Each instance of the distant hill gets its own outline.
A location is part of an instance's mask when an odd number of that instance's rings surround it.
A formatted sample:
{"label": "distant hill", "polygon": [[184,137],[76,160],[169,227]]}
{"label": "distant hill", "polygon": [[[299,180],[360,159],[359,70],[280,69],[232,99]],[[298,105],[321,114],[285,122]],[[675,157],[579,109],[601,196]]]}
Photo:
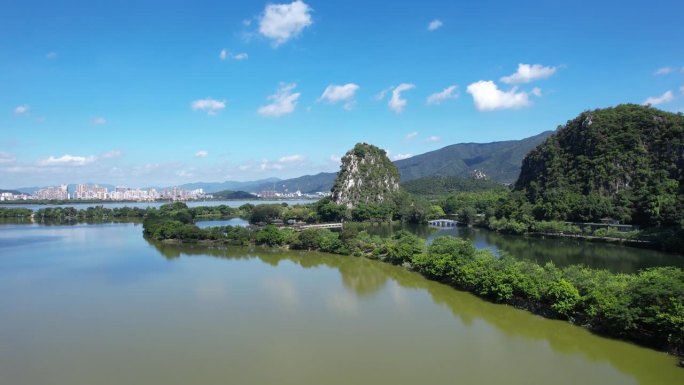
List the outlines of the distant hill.
{"label": "distant hill", "polygon": [[522,161],[526,154],[554,133],[552,131],[548,131],[525,139],[486,143],[465,143],[452,145],[433,151],[395,162],[401,173],[401,181],[406,182],[428,176],[450,176],[469,177],[474,170],[482,171],[490,180],[502,183],[512,183],[516,181],[520,172]]}
{"label": "distant hill", "polygon": [[0,193],[9,193],[17,195],[23,194],[20,191],[16,190],[10,190],[0,189]]}
{"label": "distant hill", "polygon": [[[402,183],[429,176],[456,176],[464,178],[470,177],[474,170],[478,170],[486,175],[489,180],[496,182],[511,184],[517,179],[524,156],[553,133],[553,131],[547,131],[526,139],[487,143],[475,143],[455,144],[431,152],[394,162],[400,172]],[[326,192],[331,189],[337,173],[321,173],[314,175],[308,175],[292,179],[279,180],[275,185],[276,191],[282,191],[286,189],[291,192],[299,190],[303,193]],[[250,188],[243,188],[248,191],[255,192],[274,189],[273,183],[266,183]]]}
{"label": "distant hill", "polygon": [[214,198],[231,199],[239,200],[256,199],[257,196],[248,192],[242,191],[235,191],[226,190],[212,193]]}
{"label": "distant hill", "polygon": [[187,190],[203,189],[205,193],[213,193],[227,190],[230,191],[237,191],[241,190],[246,191],[260,191],[260,186],[267,185],[279,182],[280,178],[269,178],[260,180],[241,182],[236,181],[214,182],[201,182],[189,183],[181,185],[178,187]]}
{"label": "distant hill", "polygon": [[313,175],[307,175],[295,178],[283,180],[279,180],[274,184],[273,182],[260,184],[246,190],[253,192],[269,191],[274,189],[277,191],[282,192],[286,190],[289,192],[301,191],[303,193],[329,192],[331,189],[337,173],[320,173]]}
{"label": "distant hill", "polygon": [[506,187],[500,183],[486,179],[465,178],[456,176],[430,176],[412,180],[407,182],[402,182],[401,187],[408,192],[415,195],[428,196],[439,196],[457,192],[475,192],[495,189],[500,188],[505,189]]}

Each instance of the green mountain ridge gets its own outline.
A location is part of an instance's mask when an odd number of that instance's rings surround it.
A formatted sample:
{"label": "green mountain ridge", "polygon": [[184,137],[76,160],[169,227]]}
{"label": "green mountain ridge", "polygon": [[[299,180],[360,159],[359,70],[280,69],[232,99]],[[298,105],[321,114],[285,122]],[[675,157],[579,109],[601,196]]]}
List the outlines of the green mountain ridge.
{"label": "green mountain ridge", "polygon": [[[456,176],[468,179],[474,170],[482,171],[490,180],[501,183],[512,183],[517,179],[524,156],[554,132],[546,131],[534,136],[520,140],[514,140],[486,143],[466,143],[450,145],[443,148],[406,159],[393,162],[399,170],[402,183],[430,176],[441,176],[445,177]],[[303,193],[328,192],[332,187],[337,173],[332,172],[303,176],[296,178],[280,180],[275,185],[277,192],[286,190],[292,192],[299,190]],[[263,183],[246,190],[256,192],[273,189],[273,183]]]}

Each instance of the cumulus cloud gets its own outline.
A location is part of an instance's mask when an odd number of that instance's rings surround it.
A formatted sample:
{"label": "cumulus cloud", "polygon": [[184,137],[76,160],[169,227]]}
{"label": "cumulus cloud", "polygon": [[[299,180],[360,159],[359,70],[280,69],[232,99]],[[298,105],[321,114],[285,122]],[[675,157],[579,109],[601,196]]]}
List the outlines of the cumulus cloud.
{"label": "cumulus cloud", "polygon": [[435,19],[428,24],[428,30],[430,31],[434,31],[442,27],[443,23],[443,22],[437,19]]}
{"label": "cumulus cloud", "polygon": [[408,153],[406,154],[397,154],[392,156],[392,160],[395,161],[401,160],[409,158],[413,156],[413,154]]}
{"label": "cumulus cloud", "polygon": [[201,150],[195,153],[195,157],[200,158],[205,158],[209,156],[208,152],[204,150]]}
{"label": "cumulus cloud", "polygon": [[225,109],[226,104],[226,100],[217,100],[210,98],[206,98],[204,99],[199,99],[192,102],[191,105],[192,110],[206,111],[208,115],[214,115],[221,111],[221,110]]}
{"label": "cumulus cloud", "polygon": [[643,103],[645,105],[650,105],[654,106],[662,104],[667,103],[673,100],[674,98],[673,92],[668,90],[663,94],[659,96],[647,98]]}
{"label": "cumulus cloud", "polygon": [[330,161],[337,164],[341,163],[341,157],[335,154],[331,154],[329,158]]}
{"label": "cumulus cloud", "polygon": [[40,166],[82,166],[94,162],[97,158],[94,156],[87,157],[81,156],[75,156],[68,154],[66,154],[60,157],[50,156],[48,158],[40,160],[36,163]]}
{"label": "cumulus cloud", "polygon": [[418,132],[414,131],[409,133],[405,136],[405,139],[409,140],[415,138],[418,134]]}
{"label": "cumulus cloud", "polygon": [[660,67],[662,68],[658,68],[654,73],[654,75],[666,75],[671,73],[675,71],[675,68],[671,67]]}
{"label": "cumulus cloud", "polygon": [[305,160],[305,157],[302,155],[296,154],[294,155],[284,156],[280,158],[279,158],[278,162],[281,163],[296,163],[301,162]]}
{"label": "cumulus cloud", "polygon": [[232,59],[238,61],[244,60],[248,59],[248,54],[246,53],[241,53],[233,54],[224,48],[224,49],[221,50],[219,54],[219,58],[222,60]]}
{"label": "cumulus cloud", "polygon": [[12,163],[15,161],[16,157],[12,154],[0,151],[0,164]]}
{"label": "cumulus cloud", "polygon": [[301,34],[304,29],[313,23],[311,15],[312,9],[302,1],[298,0],[288,4],[268,4],[259,20],[259,33],[272,40],[273,46],[278,46]]}
{"label": "cumulus cloud", "polygon": [[542,93],[541,89],[538,87],[536,87],[532,89],[531,94],[537,97],[541,97]]}
{"label": "cumulus cloud", "polygon": [[428,97],[426,101],[426,105],[438,105],[448,99],[456,99],[459,95],[456,85],[451,85],[442,91],[433,94]]}
{"label": "cumulus cloud", "polygon": [[431,136],[426,139],[426,142],[438,142],[442,139],[440,137],[436,136]]}
{"label": "cumulus cloud", "polygon": [[403,83],[396,87],[392,91],[392,95],[388,103],[389,108],[395,112],[398,113],[402,113],[407,104],[407,100],[401,98],[401,93],[415,88],[414,84],[407,83]]}
{"label": "cumulus cloud", "polygon": [[508,84],[520,84],[547,78],[551,76],[557,71],[557,67],[545,67],[539,64],[534,64],[532,65],[519,63],[517,72],[509,76],[505,76],[501,78],[501,81]]}
{"label": "cumulus cloud", "polygon": [[283,165],[279,163],[270,162],[269,160],[265,159],[263,159],[259,166],[260,171],[276,170],[280,170],[285,169]]}
{"label": "cumulus cloud", "polygon": [[30,108],[28,104],[23,104],[16,107],[15,106],[14,113],[17,115],[23,115],[27,114]]}
{"label": "cumulus cloud", "polygon": [[258,109],[258,113],[263,116],[270,117],[277,117],[291,113],[295,110],[300,93],[291,93],[297,85],[293,83],[291,84],[282,84],[276,92],[275,94],[268,96],[268,100],[272,101],[272,103],[261,107]]}
{"label": "cumulus cloud", "polygon": [[472,95],[476,108],[481,111],[489,111],[499,109],[512,109],[530,106],[532,103],[529,99],[528,93],[524,92],[517,92],[516,88],[506,91],[499,90],[496,84],[492,81],[479,81],[469,85],[466,91]]}
{"label": "cumulus cloud", "polygon": [[97,125],[104,125],[108,122],[102,117],[96,117],[92,119],[92,124]]}
{"label": "cumulus cloud", "polygon": [[318,101],[325,101],[331,104],[334,104],[338,102],[344,102],[344,109],[351,109],[355,103],[354,98],[356,92],[360,87],[356,84],[352,83],[348,83],[344,85],[331,85],[327,86],[320,98],[319,97]]}
{"label": "cumulus cloud", "polygon": [[46,59],[50,60],[55,59],[57,58],[58,54],[55,52],[50,52],[46,54]]}
{"label": "cumulus cloud", "polygon": [[103,153],[101,157],[104,159],[116,158],[120,156],[121,155],[121,151],[116,149]]}

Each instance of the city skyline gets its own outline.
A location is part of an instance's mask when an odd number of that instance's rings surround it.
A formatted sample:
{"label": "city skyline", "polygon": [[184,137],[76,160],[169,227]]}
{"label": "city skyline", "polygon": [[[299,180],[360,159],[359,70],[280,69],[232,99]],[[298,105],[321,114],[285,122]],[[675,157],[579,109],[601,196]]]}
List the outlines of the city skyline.
{"label": "city skyline", "polygon": [[625,103],[648,104],[672,112],[684,111],[684,53],[681,49],[684,27],[679,20],[684,5],[676,1],[634,2],[617,1],[558,3],[535,1],[513,4],[488,1],[465,5],[441,0],[413,3],[324,2],[308,1],[166,3],[162,9],[153,2],[120,2],[116,5],[72,1],[3,4],[0,8],[0,80],[0,168],[2,188],[57,185],[67,180],[144,186],[173,185],[199,181],[256,180],[271,177],[287,178],[337,170],[340,157],[357,142],[368,142],[387,150],[393,160],[427,152],[455,143],[519,139],[554,129],[583,111]]}

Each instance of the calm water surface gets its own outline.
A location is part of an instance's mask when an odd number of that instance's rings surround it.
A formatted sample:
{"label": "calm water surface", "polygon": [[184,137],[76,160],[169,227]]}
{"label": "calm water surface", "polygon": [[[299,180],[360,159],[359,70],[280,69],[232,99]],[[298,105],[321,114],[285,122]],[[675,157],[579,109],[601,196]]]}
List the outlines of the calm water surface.
{"label": "calm water surface", "polygon": [[601,338],[565,322],[547,320],[509,307],[491,304],[390,265],[364,259],[312,253],[296,253],[257,248],[221,250],[150,244],[141,237],[141,225],[125,224],[63,226],[0,225],[0,323],[0,383],[16,385],[69,384],[419,384],[684,384],[684,370],[675,367],[676,358],[623,342]]}
{"label": "calm water surface", "polygon": [[[86,209],[90,207],[102,206],[110,209],[124,207],[139,207],[137,208],[159,207],[170,202],[109,202],[105,201],[94,203],[79,203],[76,199],[73,203],[56,205],[48,204],[34,204],[30,203],[22,204],[0,204],[0,207],[19,208],[28,208],[32,210],[38,210],[42,208],[57,207],[74,207],[77,209]],[[302,199],[299,200],[226,200],[198,201],[189,201],[185,202],[189,207],[206,206],[214,206],[225,205],[231,207],[239,207],[247,203],[256,205],[259,204],[279,204],[286,203],[290,205],[315,203],[318,200]]]}

